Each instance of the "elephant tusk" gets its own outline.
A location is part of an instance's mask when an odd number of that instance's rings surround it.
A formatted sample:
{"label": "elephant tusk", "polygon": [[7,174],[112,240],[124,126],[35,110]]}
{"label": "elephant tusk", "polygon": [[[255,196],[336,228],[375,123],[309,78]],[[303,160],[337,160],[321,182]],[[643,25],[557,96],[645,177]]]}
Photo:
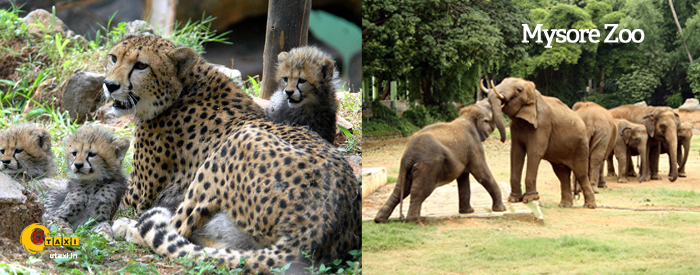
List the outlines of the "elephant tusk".
{"label": "elephant tusk", "polygon": [[480,86],[481,90],[485,93],[488,93],[489,92],[488,89],[485,88],[483,84],[483,80],[484,81],[482,78],[480,82]]}
{"label": "elephant tusk", "polygon": [[504,100],[505,100],[505,97],[498,92],[495,87],[496,87],[493,82],[493,80],[491,80],[491,85],[495,93],[499,99]]}

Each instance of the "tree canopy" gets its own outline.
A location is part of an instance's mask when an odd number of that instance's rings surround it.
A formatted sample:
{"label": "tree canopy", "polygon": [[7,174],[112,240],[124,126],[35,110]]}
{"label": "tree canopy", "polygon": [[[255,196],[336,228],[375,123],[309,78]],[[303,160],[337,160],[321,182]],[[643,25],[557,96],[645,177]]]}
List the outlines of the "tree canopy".
{"label": "tree canopy", "polygon": [[[449,101],[465,102],[474,96],[480,78],[494,75],[497,81],[509,76],[521,77],[533,81],[543,94],[557,97],[569,105],[581,100],[595,101],[608,108],[643,100],[652,105],[666,105],[677,107],[683,99],[700,95],[700,65],[690,60],[700,58],[700,4],[690,0],[477,0],[470,1],[448,0],[365,0],[363,4],[363,79],[374,78],[377,85],[384,87],[387,81],[397,81],[408,99],[431,105]],[[549,49],[530,40],[531,44],[523,43],[523,24],[528,24],[531,30],[538,24],[542,24],[542,29],[597,29],[600,33],[600,43],[552,43]],[[619,24],[612,36],[628,39],[628,33],[621,33],[622,29],[641,29],[644,33],[643,43],[602,43],[613,28],[605,28],[605,24]]]}

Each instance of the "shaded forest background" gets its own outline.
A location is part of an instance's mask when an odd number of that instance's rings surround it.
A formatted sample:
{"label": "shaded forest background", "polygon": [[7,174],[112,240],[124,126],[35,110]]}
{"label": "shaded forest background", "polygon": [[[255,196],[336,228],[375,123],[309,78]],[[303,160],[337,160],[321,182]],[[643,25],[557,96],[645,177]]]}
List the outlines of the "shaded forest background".
{"label": "shaded forest background", "polygon": [[[447,119],[456,116],[455,109],[446,102],[468,103],[475,99],[480,79],[486,76],[495,78],[496,83],[509,76],[532,80],[541,94],[557,97],[570,106],[577,101],[594,101],[608,108],[645,100],[649,105],[678,107],[685,99],[700,96],[700,65],[692,60],[700,56],[700,2],[688,0],[482,0],[467,1],[446,0],[364,0],[362,24],[363,32],[363,85],[367,93],[363,100],[390,99],[387,92],[391,81],[396,81],[395,98],[409,100],[424,109],[437,121],[441,113],[449,113]],[[545,44],[522,44],[523,24],[528,24],[532,30],[536,24],[543,24],[542,29],[598,29],[604,39],[610,30],[604,29],[604,24],[620,24],[613,36],[618,37],[620,29],[640,29],[644,31],[644,41],[638,44],[572,43],[552,43],[552,48],[544,48]],[[373,126],[372,121],[362,127]]]}

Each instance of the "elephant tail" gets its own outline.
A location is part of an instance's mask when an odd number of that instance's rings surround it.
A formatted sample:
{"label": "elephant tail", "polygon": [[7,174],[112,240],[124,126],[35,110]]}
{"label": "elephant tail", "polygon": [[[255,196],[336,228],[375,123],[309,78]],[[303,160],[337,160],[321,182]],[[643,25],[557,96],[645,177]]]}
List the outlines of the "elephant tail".
{"label": "elephant tail", "polygon": [[393,192],[377,214],[375,218],[375,222],[380,223],[385,223],[397,205],[399,204],[401,220],[404,220],[403,211],[403,199],[409,195],[412,183],[411,175],[415,162],[410,158],[404,157],[401,162],[397,182]]}

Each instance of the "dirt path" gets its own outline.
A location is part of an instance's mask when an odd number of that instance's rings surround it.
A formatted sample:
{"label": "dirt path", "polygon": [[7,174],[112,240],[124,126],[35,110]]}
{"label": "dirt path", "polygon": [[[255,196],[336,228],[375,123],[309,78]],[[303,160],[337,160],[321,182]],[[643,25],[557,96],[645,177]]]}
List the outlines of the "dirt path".
{"label": "dirt path", "polygon": [[[538,230],[538,235],[547,234],[555,235],[576,233],[575,225],[580,223],[597,224],[603,227],[618,228],[629,228],[637,226],[644,222],[633,215],[618,215],[621,210],[599,209],[594,210],[582,209],[583,199],[575,200],[573,211],[561,211],[557,206],[560,199],[560,189],[559,182],[552,170],[551,165],[546,161],[542,161],[538,170],[537,188],[541,198],[540,203],[545,209],[544,214],[550,230]],[[671,182],[664,176],[668,174],[668,160],[667,155],[662,155],[660,162],[660,173],[664,179],[639,183],[635,179],[630,177],[630,183],[617,183],[617,178],[607,178],[608,189],[603,190],[595,196],[598,205],[635,208],[665,208],[669,207],[700,210],[700,207],[687,207],[680,205],[665,205],[654,202],[645,201],[642,197],[638,199],[624,198],[618,196],[615,190],[628,187],[665,187],[682,190],[700,191],[700,173],[694,172],[700,170],[700,157],[696,149],[691,148],[686,169],[688,177],[679,179],[675,182]],[[397,178],[399,164],[409,138],[404,138],[370,143],[365,143],[363,158],[363,167],[387,167],[387,176]],[[492,136],[484,142],[487,161],[492,173],[497,181],[509,182],[510,174],[509,139],[504,144]],[[458,219],[450,219],[442,227],[449,228],[485,228],[494,227],[492,223],[481,221],[477,219],[465,221]],[[393,191],[395,184],[390,183],[376,191],[376,194],[388,194]],[[591,220],[590,211],[597,211],[593,213],[609,212],[611,214]],[[370,200],[371,196],[363,202],[363,207],[384,203]],[[536,225],[529,225],[523,222],[522,226],[536,228]],[[692,141],[697,142],[700,138],[696,137]]]}

